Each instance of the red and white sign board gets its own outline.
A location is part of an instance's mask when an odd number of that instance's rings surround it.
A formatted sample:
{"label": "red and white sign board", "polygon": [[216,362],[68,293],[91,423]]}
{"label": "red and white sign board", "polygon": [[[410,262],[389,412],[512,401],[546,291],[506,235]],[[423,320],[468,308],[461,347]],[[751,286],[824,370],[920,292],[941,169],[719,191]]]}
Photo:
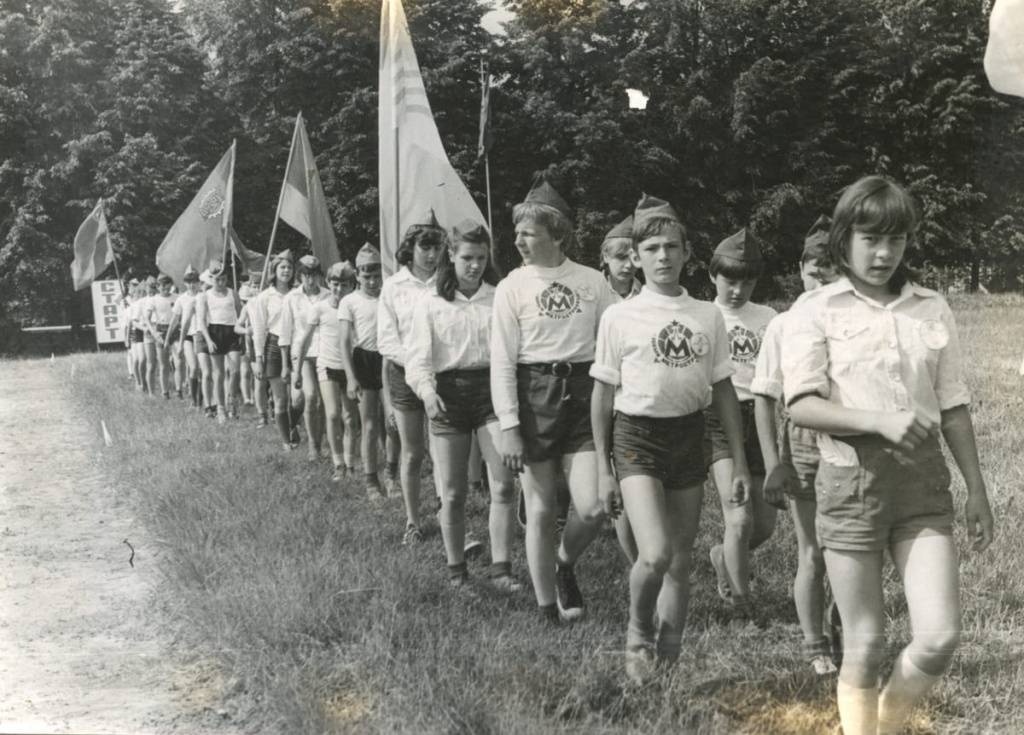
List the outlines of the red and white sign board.
{"label": "red and white sign board", "polygon": [[124,311],[122,307],[122,295],[119,282],[115,280],[94,281],[91,286],[96,337],[98,344],[104,344],[124,341]]}

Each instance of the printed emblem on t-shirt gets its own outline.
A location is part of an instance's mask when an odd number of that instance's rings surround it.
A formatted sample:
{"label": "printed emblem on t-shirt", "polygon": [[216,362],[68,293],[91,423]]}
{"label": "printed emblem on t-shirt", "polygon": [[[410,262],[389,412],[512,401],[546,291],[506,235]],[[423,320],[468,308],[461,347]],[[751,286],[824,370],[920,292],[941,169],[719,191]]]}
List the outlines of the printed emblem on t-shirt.
{"label": "printed emblem on t-shirt", "polygon": [[656,363],[664,364],[673,367],[687,367],[693,364],[710,350],[710,342],[706,334],[699,332],[694,332],[685,325],[673,320],[665,327],[661,329],[651,341]]}
{"label": "printed emblem on t-shirt", "polygon": [[566,319],[581,311],[579,298],[575,291],[564,285],[554,281],[535,298],[541,315],[556,319]]}
{"label": "printed emblem on t-shirt", "polygon": [[761,344],[761,336],[741,325],[737,325],[728,330],[728,336],[730,352],[733,362],[751,365],[755,364]]}

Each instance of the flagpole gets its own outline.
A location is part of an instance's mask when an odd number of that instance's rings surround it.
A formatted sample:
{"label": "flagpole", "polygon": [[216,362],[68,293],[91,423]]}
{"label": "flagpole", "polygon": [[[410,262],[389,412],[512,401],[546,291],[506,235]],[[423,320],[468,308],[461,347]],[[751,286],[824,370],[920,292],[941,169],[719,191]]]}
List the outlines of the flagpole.
{"label": "flagpole", "polygon": [[[394,130],[395,186],[394,211],[395,227],[394,252],[392,254],[393,259],[396,256],[401,243],[400,214],[400,197],[401,193],[399,152],[400,148],[399,138],[400,132],[396,117]],[[394,262],[394,269],[396,273],[398,269],[397,259]]]}
{"label": "flagpole", "polygon": [[[497,254],[497,246],[494,234],[492,216],[492,204],[489,159],[489,151],[485,146],[484,153],[486,202],[487,206],[487,224],[491,240],[490,256],[492,267],[499,272],[499,275],[504,275],[503,270],[498,263]],[[481,92],[483,97],[489,91],[490,81],[490,75],[485,70],[484,62],[481,57],[480,64]],[[489,98],[486,103],[489,105]]]}
{"label": "flagpole", "polygon": [[[117,257],[110,237],[109,226],[108,224],[107,233],[107,242],[115,272],[115,276],[118,282],[122,297],[125,295],[124,286],[120,274],[117,261]],[[100,210],[105,220],[105,199],[100,196],[99,201]]]}
{"label": "flagpole", "polygon": [[296,145],[299,127],[301,123],[302,115],[301,110],[297,116],[288,158],[285,170],[285,176],[283,179],[275,212],[270,239],[264,261],[260,282],[259,290],[262,291],[266,282],[271,258],[271,254],[276,236],[287,178],[287,174],[291,166]]}

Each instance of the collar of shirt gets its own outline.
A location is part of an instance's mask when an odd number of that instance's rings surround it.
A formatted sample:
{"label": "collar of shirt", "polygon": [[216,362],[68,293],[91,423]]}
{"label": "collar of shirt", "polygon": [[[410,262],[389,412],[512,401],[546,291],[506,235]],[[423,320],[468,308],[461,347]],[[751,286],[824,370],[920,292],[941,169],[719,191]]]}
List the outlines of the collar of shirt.
{"label": "collar of shirt", "polygon": [[544,279],[555,279],[566,276],[577,264],[569,258],[567,256],[560,265],[553,267],[543,267],[535,265],[523,265],[524,273]]}
{"label": "collar of shirt", "polygon": [[644,285],[636,298],[643,301],[656,305],[670,307],[678,307],[688,302],[691,298],[685,288],[681,286],[681,293],[675,296],[670,296],[658,293],[650,289],[648,286]]}
{"label": "collar of shirt", "polygon": [[849,293],[867,304],[877,308],[890,310],[914,296],[922,298],[932,298],[939,294],[935,291],[910,282],[904,284],[898,297],[888,304],[883,304],[870,297],[865,295],[858,291],[848,277],[843,277],[833,283],[822,287],[817,291],[809,293],[813,294],[820,292],[822,296],[829,297]]}
{"label": "collar of shirt", "polygon": [[472,296],[468,297],[456,288],[453,299],[470,303],[486,298],[489,294],[494,292],[495,287],[487,283],[481,283],[478,289]]}
{"label": "collar of shirt", "polygon": [[415,282],[427,286],[433,286],[436,282],[436,271],[425,281],[418,278],[414,275],[408,266],[404,266],[393,275],[391,279],[394,283]]}

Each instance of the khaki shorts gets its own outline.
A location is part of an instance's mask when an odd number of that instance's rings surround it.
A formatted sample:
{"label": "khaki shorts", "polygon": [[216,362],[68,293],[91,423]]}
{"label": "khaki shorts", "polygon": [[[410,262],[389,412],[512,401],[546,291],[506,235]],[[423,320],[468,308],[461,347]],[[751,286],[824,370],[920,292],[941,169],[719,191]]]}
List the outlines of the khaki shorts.
{"label": "khaki shorts", "polygon": [[634,416],[616,412],[614,418],[612,445],[612,454],[616,476],[620,480],[633,476],[644,476],[659,479],[665,491],[678,491],[702,484],[707,476],[703,455],[704,417],[702,410],[688,415],[660,418],[644,416]]}
{"label": "khaki shorts", "polygon": [[904,453],[882,438],[874,436],[836,437],[856,449],[859,465],[851,467],[838,467],[822,460],[819,466],[816,483],[817,508],[816,523],[817,535],[822,548],[851,551],[879,551],[899,542],[922,536],[952,534],[953,502],[949,488],[951,478],[937,437],[930,438],[910,454]]}

